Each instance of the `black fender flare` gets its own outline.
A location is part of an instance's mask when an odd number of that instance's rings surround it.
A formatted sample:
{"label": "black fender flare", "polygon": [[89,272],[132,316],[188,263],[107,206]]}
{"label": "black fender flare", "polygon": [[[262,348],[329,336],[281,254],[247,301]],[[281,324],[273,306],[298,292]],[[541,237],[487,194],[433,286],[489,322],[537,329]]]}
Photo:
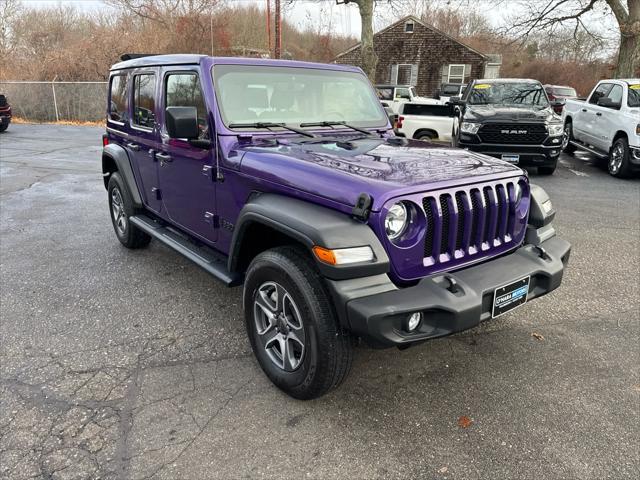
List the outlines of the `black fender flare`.
{"label": "black fender flare", "polygon": [[265,194],[253,195],[242,209],[235,225],[228,262],[229,271],[236,271],[240,262],[239,254],[249,226],[255,223],[264,225],[282,233],[297,241],[310,250],[314,245],[330,249],[370,246],[374,253],[374,261],[370,262],[336,266],[329,265],[319,261],[312,255],[322,275],[330,279],[339,280],[369,276],[389,272],[389,259],[385,250],[373,231],[368,225],[352,218],[344,213],[301,200],[276,194]]}
{"label": "black fender flare", "polygon": [[111,159],[116,165],[119,173],[123,179],[131,195],[131,197],[136,207],[142,207],[142,199],[136,183],[128,153],[124,148],[116,144],[108,144],[103,148],[102,165],[103,175],[107,176],[112,173],[107,167],[107,162],[105,161],[105,157]]}

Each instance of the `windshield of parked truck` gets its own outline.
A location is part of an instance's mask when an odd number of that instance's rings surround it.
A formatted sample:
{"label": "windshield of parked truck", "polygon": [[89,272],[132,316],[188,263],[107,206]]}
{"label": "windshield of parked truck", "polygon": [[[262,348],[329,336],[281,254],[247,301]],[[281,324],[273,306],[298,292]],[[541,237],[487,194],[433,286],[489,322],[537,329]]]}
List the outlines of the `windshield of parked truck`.
{"label": "windshield of parked truck", "polygon": [[549,105],[546,94],[541,84],[536,83],[497,82],[493,83],[475,84],[469,97],[468,103],[474,105],[504,105],[527,106],[536,106],[545,107]]}
{"label": "windshield of parked truck", "polygon": [[640,107],[640,83],[636,84],[629,84],[628,103],[627,101],[629,107],[636,108]]}
{"label": "windshield of parked truck", "polygon": [[344,71],[289,67],[276,67],[256,65],[215,65],[213,69],[214,85],[221,115],[225,124],[282,123],[295,126],[304,123],[331,121],[342,121],[359,127],[374,127],[387,125],[388,118],[367,78],[360,73]]}

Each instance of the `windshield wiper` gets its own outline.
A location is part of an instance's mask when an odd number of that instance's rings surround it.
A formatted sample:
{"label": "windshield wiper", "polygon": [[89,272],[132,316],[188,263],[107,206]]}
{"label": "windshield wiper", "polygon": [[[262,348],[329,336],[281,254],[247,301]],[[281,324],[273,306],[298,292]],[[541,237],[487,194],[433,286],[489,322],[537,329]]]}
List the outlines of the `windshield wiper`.
{"label": "windshield wiper", "polygon": [[284,123],[266,122],[254,122],[252,123],[232,123],[227,126],[230,128],[263,128],[270,129],[276,127],[280,127],[307,137],[314,138],[318,138],[315,134],[308,132],[304,130],[289,126]]}
{"label": "windshield wiper", "polygon": [[313,122],[301,123],[299,127],[308,127],[323,126],[327,127],[340,126],[344,126],[351,129],[365,134],[369,136],[376,136],[372,132],[368,131],[368,130],[353,126],[343,121],[321,121],[317,122]]}

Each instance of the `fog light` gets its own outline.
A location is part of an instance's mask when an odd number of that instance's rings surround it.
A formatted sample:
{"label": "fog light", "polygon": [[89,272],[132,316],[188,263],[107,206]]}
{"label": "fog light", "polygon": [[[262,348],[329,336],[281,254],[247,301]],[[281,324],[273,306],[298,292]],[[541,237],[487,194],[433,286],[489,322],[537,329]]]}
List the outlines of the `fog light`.
{"label": "fog light", "polygon": [[415,312],[408,317],[407,326],[407,331],[411,332],[415,330],[419,325],[422,319],[422,313],[418,312]]}

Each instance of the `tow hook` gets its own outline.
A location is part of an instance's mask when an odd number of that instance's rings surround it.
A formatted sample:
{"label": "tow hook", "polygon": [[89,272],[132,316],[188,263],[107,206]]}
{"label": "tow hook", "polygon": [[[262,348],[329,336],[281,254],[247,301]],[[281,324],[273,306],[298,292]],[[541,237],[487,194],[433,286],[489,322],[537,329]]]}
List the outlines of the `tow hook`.
{"label": "tow hook", "polygon": [[543,247],[539,245],[534,245],[534,249],[538,252],[538,256],[544,260],[551,260],[551,258]]}

